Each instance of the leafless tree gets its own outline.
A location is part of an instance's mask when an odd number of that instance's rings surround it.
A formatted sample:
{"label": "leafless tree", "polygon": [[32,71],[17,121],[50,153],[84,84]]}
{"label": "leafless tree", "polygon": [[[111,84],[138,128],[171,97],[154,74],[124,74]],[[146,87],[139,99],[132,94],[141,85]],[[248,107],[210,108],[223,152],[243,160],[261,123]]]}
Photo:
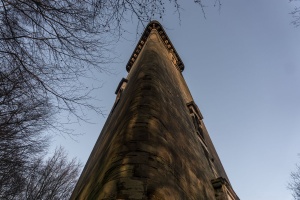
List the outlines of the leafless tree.
{"label": "leafless tree", "polygon": [[51,122],[51,113],[48,109],[48,103],[47,99],[38,98],[31,98],[31,89],[26,87],[25,77],[20,78],[21,74],[14,71],[3,70],[0,74],[0,198],[4,196],[8,196],[15,193],[21,189],[19,187],[24,180],[22,173],[27,164],[39,153],[43,151],[47,145],[47,138],[43,136],[42,131],[47,127],[47,122]]}
{"label": "leafless tree", "polygon": [[293,10],[290,14],[292,15],[293,19],[291,23],[296,27],[300,26],[300,9],[299,0],[290,0],[290,2],[292,2],[296,4],[297,3],[298,3],[298,7],[297,5],[295,5]]}
{"label": "leafless tree", "polygon": [[67,199],[69,198],[76,183],[80,169],[80,165],[75,159],[68,161],[66,153],[64,152],[62,148],[57,148],[52,156],[45,161],[42,156],[33,160],[27,168],[23,172],[25,179],[21,184],[17,183],[19,190],[13,194],[2,199],[11,199],[34,200],[56,200]]}
{"label": "leafless tree", "polygon": [[288,185],[288,187],[292,192],[293,196],[295,200],[300,200],[300,166],[298,165],[296,165],[296,171],[291,173],[291,180]]}

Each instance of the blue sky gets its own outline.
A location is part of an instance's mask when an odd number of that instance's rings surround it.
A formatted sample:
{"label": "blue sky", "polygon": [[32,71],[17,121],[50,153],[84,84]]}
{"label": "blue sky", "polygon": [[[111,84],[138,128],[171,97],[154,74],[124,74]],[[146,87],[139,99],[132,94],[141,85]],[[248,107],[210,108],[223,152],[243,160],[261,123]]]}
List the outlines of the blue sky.
{"label": "blue sky", "polygon": [[[300,28],[294,28],[290,23],[292,18],[288,13],[292,11],[294,5],[285,0],[278,1],[270,0],[222,0],[221,12],[212,6],[206,7],[206,19],[204,19],[199,7],[195,6],[192,2],[182,1],[181,23],[179,24],[178,16],[171,11],[160,21],[185,65],[183,74],[195,101],[204,116],[204,122],[209,132],[234,189],[242,200],[292,200],[291,192],[287,188],[290,174],[295,168],[295,164],[300,162],[300,112]],[[100,104],[108,114],[115,99],[114,92],[121,78],[127,75],[125,68],[127,62],[137,42],[135,33],[137,24],[128,22],[125,26],[133,34],[128,34],[126,40],[122,39],[116,45],[115,49],[120,61],[111,65],[115,70],[115,75],[99,74],[104,83],[99,92]],[[91,151],[105,121],[105,117],[98,116],[93,113],[88,113],[94,124],[83,123],[71,126],[79,133],[86,133],[77,137],[76,141],[58,136],[54,138],[55,144],[64,146],[68,152],[70,157],[78,157],[84,164]]]}

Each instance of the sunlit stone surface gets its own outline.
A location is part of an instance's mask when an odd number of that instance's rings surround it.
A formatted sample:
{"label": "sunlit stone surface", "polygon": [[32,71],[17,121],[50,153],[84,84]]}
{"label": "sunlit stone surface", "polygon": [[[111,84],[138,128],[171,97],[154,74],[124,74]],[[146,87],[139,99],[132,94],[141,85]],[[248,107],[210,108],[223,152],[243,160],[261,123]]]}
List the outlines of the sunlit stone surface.
{"label": "sunlit stone surface", "polygon": [[232,189],[222,165],[204,125],[202,120],[202,116],[190,93],[181,73],[185,67],[162,27],[158,22],[152,21],[147,27],[131,57],[126,68],[129,73],[126,79],[121,81],[116,92],[116,101],[73,193],[71,199],[89,199],[94,200],[125,199],[138,200],[155,199],[160,200],[164,199],[181,200],[187,199],[204,200],[234,200],[238,198]]}

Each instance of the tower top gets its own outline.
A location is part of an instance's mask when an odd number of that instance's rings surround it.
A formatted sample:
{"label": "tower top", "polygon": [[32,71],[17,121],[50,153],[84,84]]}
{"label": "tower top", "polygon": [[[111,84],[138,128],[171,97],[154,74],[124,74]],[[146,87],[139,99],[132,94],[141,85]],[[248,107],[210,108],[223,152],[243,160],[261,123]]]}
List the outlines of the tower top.
{"label": "tower top", "polygon": [[181,59],[172,43],[166,33],[162,26],[158,21],[154,20],[150,22],[149,23],[146,27],[138,43],[137,43],[136,47],[131,56],[126,66],[126,69],[128,73],[131,69],[131,68],[135,62],[145,43],[151,32],[151,31],[156,30],[159,34],[160,38],[163,42],[163,43],[168,50],[169,52],[173,54],[174,62],[173,60],[174,63],[182,73],[183,69],[184,71],[184,65]]}

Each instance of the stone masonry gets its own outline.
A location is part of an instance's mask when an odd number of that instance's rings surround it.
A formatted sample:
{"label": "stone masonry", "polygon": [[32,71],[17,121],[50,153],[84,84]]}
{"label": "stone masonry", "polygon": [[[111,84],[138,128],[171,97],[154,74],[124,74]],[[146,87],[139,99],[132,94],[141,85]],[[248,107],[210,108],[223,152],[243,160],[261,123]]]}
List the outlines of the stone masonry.
{"label": "stone masonry", "polygon": [[203,122],[203,117],[193,99],[182,75],[184,66],[174,47],[160,24],[156,21],[152,21],[146,28],[127,65],[128,76],[121,80],[116,92],[117,96],[115,103],[84,169],[71,197],[72,200],[111,200],[115,199],[146,200],[162,200],[166,199],[175,200],[235,200],[239,199],[233,190]]}

